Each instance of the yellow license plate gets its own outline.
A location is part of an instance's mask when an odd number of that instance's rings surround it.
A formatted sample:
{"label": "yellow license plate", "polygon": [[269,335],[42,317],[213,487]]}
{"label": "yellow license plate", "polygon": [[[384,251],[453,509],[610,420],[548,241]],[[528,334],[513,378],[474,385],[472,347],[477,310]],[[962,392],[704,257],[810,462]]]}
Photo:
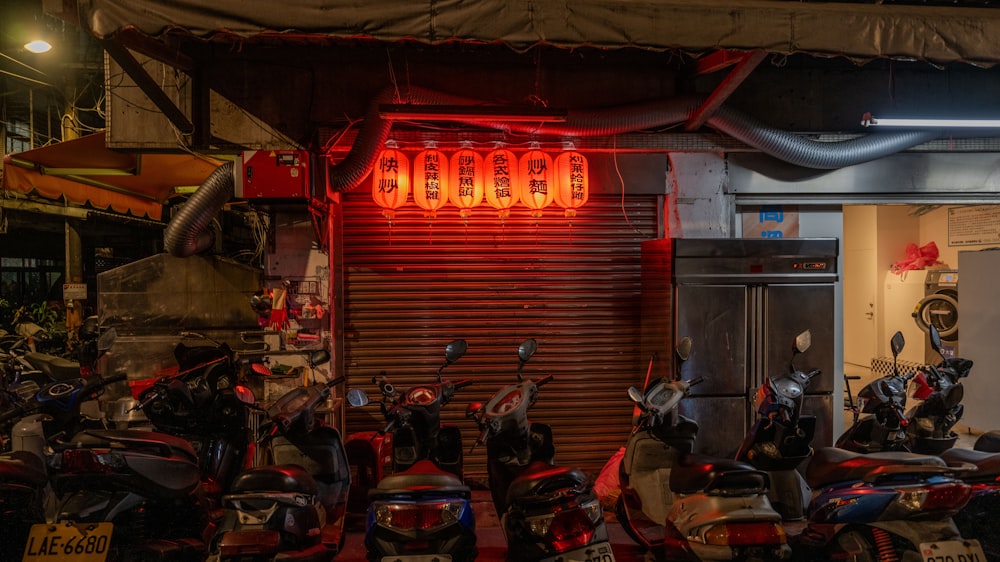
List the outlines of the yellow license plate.
{"label": "yellow license plate", "polygon": [[110,545],[113,528],[113,524],[109,522],[95,523],[79,523],[62,522],[53,524],[36,524],[32,526],[21,562],[105,562]]}

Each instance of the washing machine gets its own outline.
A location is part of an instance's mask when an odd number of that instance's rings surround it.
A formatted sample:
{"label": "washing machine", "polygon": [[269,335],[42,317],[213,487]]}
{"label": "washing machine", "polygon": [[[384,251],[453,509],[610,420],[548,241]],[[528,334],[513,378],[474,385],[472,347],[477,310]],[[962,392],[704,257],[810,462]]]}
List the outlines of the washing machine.
{"label": "washing machine", "polygon": [[[959,336],[958,291],[959,274],[957,270],[927,270],[925,295],[916,306],[913,315],[917,325],[925,333],[929,332],[929,326],[934,325],[942,338],[942,354],[948,358],[957,357]],[[934,365],[942,359],[928,344],[926,348],[926,361]]]}

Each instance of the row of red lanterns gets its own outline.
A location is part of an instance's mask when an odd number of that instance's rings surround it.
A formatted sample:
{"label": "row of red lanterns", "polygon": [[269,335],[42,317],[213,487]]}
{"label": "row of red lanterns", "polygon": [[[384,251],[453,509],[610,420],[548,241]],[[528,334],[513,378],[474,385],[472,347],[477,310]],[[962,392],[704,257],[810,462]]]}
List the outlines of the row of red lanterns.
{"label": "row of red lanterns", "polygon": [[518,204],[528,207],[536,219],[542,216],[542,210],[554,202],[565,210],[565,217],[574,217],[577,210],[587,202],[589,195],[588,163],[585,157],[571,148],[554,157],[534,146],[519,158],[510,149],[498,148],[483,156],[467,145],[449,157],[434,146],[428,146],[413,159],[412,175],[409,158],[390,140],[378,156],[373,172],[373,199],[383,210],[383,215],[392,221],[396,210],[408,203],[412,191],[412,201],[422,209],[426,217],[435,217],[437,211],[449,203],[458,208],[463,219],[470,217],[473,209],[485,201],[496,210],[501,219],[508,217],[512,207]]}

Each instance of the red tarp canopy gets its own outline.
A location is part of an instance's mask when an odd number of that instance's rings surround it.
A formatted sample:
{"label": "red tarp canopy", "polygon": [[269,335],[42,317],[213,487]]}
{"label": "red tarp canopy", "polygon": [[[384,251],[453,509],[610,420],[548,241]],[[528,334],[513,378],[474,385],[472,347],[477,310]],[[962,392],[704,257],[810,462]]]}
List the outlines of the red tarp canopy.
{"label": "red tarp canopy", "polygon": [[3,163],[2,189],[28,194],[36,193],[44,198],[67,201],[80,205],[89,204],[95,208],[159,220],[162,215],[162,206],[175,192],[176,187],[199,186],[221,162],[213,159],[191,154],[134,154],[113,151],[105,147],[105,133],[101,132],[76,139],[5,156]]}

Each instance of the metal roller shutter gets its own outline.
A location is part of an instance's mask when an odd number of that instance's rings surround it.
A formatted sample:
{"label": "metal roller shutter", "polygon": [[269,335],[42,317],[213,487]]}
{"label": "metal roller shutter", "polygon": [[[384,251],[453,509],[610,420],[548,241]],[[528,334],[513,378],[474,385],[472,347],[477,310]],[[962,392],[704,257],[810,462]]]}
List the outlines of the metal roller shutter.
{"label": "metal roller shutter", "polygon": [[[466,224],[450,206],[429,221],[418,208],[400,209],[390,225],[368,195],[348,193],[343,199],[344,361],[349,388],[364,388],[374,400],[380,395],[370,379],[384,370],[397,388],[435,380],[437,368],[444,363],[444,348],[451,339],[463,338],[470,344],[466,355],[443,372],[452,380],[472,379],[474,384],[459,391],[442,413],[443,422],[460,425],[466,450],[466,475],[473,478],[485,475],[485,446],[467,453],[479,431],[464,415],[469,402],[485,402],[494,391],[516,380],[517,348],[522,339],[536,338],[540,348],[523,372],[530,378],[553,374],[555,380],[542,388],[530,418],[552,425],[559,464],[577,466],[594,476],[614,452],[626,442],[633,409],[626,392],[629,385],[642,385],[647,365],[640,352],[640,243],[657,235],[657,197],[593,196],[571,224],[560,209],[551,206],[537,222],[526,209],[515,209],[503,224],[488,206],[476,210]],[[384,425],[376,404],[361,409],[347,408],[347,433],[377,429]]]}

